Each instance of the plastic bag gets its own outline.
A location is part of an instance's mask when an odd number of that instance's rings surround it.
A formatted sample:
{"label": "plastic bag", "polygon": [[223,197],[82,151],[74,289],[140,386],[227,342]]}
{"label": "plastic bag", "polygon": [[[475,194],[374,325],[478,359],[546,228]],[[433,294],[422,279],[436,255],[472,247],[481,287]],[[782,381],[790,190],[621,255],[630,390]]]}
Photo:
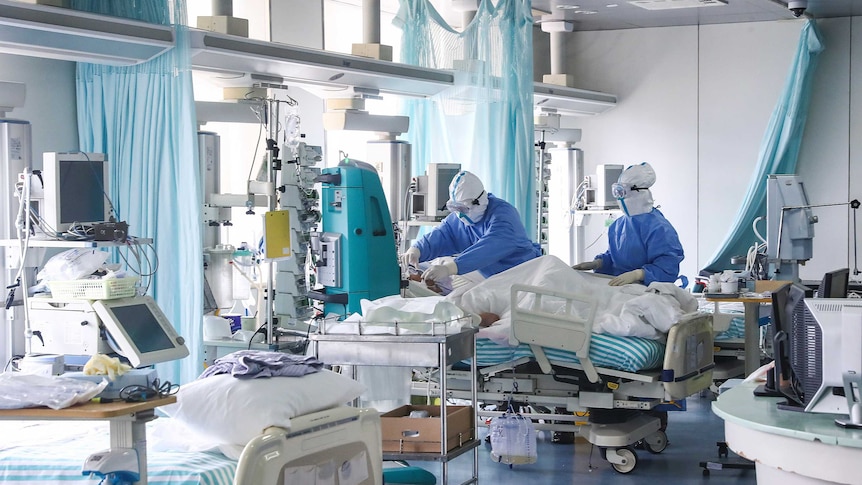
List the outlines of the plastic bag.
{"label": "plastic bag", "polygon": [[75,248],[60,253],[52,257],[37,274],[38,281],[61,281],[76,280],[90,275],[101,267],[105,262],[109,256],[109,252],[90,248]]}
{"label": "plastic bag", "polygon": [[88,401],[103,391],[109,383],[105,380],[99,383],[78,379],[13,372],[5,372],[0,375],[0,409],[16,409],[46,406],[52,409],[62,409],[80,403]]}
{"label": "plastic bag", "polygon": [[510,407],[509,411],[498,417],[492,419],[489,426],[489,431],[492,451],[490,455],[492,460],[496,462],[511,465],[533,464],[537,461],[537,440],[535,428],[530,419],[513,412]]}

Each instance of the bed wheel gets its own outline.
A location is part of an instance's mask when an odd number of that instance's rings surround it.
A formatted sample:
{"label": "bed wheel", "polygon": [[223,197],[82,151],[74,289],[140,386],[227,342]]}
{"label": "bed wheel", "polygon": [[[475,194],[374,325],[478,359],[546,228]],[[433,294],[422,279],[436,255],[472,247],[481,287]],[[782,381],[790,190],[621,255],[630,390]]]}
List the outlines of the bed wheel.
{"label": "bed wheel", "polygon": [[643,442],[646,449],[649,453],[658,454],[666,449],[668,442],[666,433],[660,430],[644,438]]}
{"label": "bed wheel", "polygon": [[613,468],[620,474],[627,474],[634,470],[637,464],[637,454],[630,448],[620,448],[614,451],[622,460],[622,463],[612,463]]}

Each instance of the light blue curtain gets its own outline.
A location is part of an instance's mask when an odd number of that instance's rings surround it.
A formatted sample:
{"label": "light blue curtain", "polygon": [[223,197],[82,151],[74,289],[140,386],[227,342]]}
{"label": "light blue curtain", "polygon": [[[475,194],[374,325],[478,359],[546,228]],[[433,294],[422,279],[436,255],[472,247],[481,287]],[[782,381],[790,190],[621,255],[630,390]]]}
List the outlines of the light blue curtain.
{"label": "light blue curtain", "polygon": [[428,0],[400,0],[400,10],[395,22],[403,29],[401,62],[430,68],[456,70],[456,86],[429,99],[408,101],[405,108],[411,120],[409,133],[405,137],[412,145],[413,175],[423,174],[428,163],[460,163],[464,169],[474,172],[482,179],[488,191],[512,203],[519,211],[531,238],[536,239],[535,157],[533,146],[533,78],[532,20],[530,2],[522,0],[482,0],[472,22],[459,33],[446,23]]}
{"label": "light blue curtain", "polygon": [[824,48],[815,20],[807,20],[801,32],[795,57],[781,96],[768,124],[758,155],[758,162],[745,197],[729,232],[720,246],[705,266],[705,271],[716,272],[729,268],[731,256],[746,254],[748,250],[757,240],[751,223],[758,217],[766,215],[766,186],[767,174],[793,174],[796,170],[797,161],[807,117],[813,79],[816,68],[818,55]]}
{"label": "light blue curtain", "polygon": [[106,153],[111,163],[111,195],[119,220],[128,221],[131,235],[153,239],[158,265],[149,291],[181,335],[185,338],[192,355],[182,360],[156,365],[160,378],[176,383],[190,382],[202,371],[202,241],[200,212],[202,205],[199,186],[194,103],[187,28],[183,26],[186,14],[185,0],[140,0],[134,1],[77,1],[73,6],[99,13],[130,17],[155,23],[171,23],[175,26],[176,47],[147,62],[135,66],[119,67],[81,63],[77,67],[77,112],[80,150]]}

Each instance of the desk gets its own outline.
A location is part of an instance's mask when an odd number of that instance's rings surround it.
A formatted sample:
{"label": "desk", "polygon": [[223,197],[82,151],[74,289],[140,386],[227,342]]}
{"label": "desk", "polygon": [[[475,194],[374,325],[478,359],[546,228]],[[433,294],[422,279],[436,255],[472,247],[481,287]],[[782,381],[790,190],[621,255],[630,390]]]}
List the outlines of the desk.
{"label": "desk", "polygon": [[720,303],[743,303],[744,307],[744,323],[745,333],[744,354],[745,376],[749,375],[760,367],[760,349],[759,326],[759,306],[763,303],[771,303],[771,298],[757,297],[740,297],[738,298],[706,298],[706,301]]}
{"label": "desk", "polygon": [[[101,404],[93,403],[80,404],[67,408],[56,410],[45,407],[20,409],[0,410],[0,419],[7,420],[108,420],[110,425],[110,448],[134,448],[138,453],[140,468],[140,483],[147,484],[146,422],[155,419],[154,408],[176,402],[176,396],[170,396],[163,398],[144,402],[134,403],[118,402]],[[102,450],[92,450],[96,452]]]}
{"label": "desk", "polygon": [[712,405],[713,412],[725,421],[725,440],[733,451],[743,457],[755,462],[758,485],[770,484],[833,483],[862,484],[862,476],[859,472],[858,464],[862,458],[862,430],[848,430],[835,425],[833,420],[839,415],[812,413],[806,413],[777,409],[776,404],[782,398],[756,397],[752,394],[756,383],[743,383],[721,394]]}

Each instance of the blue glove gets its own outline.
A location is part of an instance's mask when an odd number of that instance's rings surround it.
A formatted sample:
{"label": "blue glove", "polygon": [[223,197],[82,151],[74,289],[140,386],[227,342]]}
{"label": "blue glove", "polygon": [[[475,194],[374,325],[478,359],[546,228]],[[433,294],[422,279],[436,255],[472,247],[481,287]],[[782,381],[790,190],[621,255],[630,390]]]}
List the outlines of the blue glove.
{"label": "blue glove", "polygon": [[643,281],[645,274],[643,269],[637,269],[622,274],[617,276],[610,280],[608,284],[610,286],[622,286],[627,284],[640,283]]}

